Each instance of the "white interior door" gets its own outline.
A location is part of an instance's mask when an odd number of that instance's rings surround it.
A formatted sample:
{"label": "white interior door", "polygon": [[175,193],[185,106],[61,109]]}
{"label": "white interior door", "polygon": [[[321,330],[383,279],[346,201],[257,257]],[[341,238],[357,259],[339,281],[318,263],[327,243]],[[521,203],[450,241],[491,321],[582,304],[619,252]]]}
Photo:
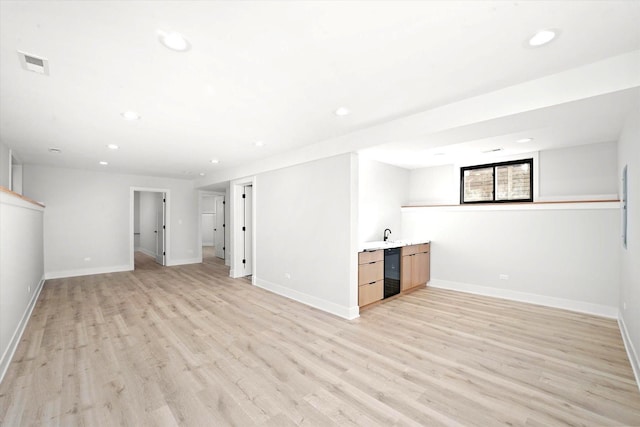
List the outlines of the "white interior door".
{"label": "white interior door", "polygon": [[225,203],[223,196],[218,196],[215,201],[216,207],[216,214],[214,230],[214,236],[215,256],[224,260],[225,256],[225,213],[224,209]]}
{"label": "white interior door", "polygon": [[166,259],[166,222],[165,224],[166,216],[166,193],[158,193],[158,198],[156,214],[156,261],[158,264],[165,265]]}
{"label": "white interior door", "polygon": [[202,229],[202,246],[214,246],[214,235],[215,223],[217,214],[203,213],[201,217],[202,217],[202,221],[201,225]]}
{"label": "white interior door", "polygon": [[244,236],[243,240],[244,244],[243,264],[244,270],[243,276],[252,275],[252,241],[253,237],[252,222],[252,204],[253,200],[252,191],[252,186],[244,186],[243,199],[243,216],[244,222],[243,226]]}

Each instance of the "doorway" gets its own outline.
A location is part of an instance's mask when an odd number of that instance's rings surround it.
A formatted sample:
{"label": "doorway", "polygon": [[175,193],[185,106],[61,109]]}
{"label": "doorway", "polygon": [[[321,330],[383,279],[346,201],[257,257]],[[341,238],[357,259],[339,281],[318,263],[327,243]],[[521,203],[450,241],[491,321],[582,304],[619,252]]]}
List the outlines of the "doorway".
{"label": "doorway", "polygon": [[203,262],[213,264],[224,263],[226,254],[225,219],[225,195],[217,193],[200,192],[200,222],[202,254]]}
{"label": "doorway", "polygon": [[132,270],[151,263],[155,263],[163,266],[167,265],[169,232],[168,227],[168,214],[169,194],[168,190],[160,189],[131,188],[131,210],[130,225],[131,235],[130,258],[130,266]]}

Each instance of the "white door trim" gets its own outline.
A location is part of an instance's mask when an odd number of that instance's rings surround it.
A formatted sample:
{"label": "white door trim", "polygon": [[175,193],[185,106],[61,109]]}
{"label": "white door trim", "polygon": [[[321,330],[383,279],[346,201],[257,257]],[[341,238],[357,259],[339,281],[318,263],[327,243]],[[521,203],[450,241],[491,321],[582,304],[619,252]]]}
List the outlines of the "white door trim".
{"label": "white door trim", "polygon": [[170,190],[168,189],[137,187],[130,187],[130,201],[129,224],[129,270],[134,270],[135,266],[134,261],[134,212],[135,208],[134,204],[134,195],[136,191],[141,192],[146,192],[165,193],[166,204],[165,205],[165,222],[166,226],[165,233],[165,265],[171,265],[170,238],[171,234],[170,229],[170,220],[171,216],[170,201]]}

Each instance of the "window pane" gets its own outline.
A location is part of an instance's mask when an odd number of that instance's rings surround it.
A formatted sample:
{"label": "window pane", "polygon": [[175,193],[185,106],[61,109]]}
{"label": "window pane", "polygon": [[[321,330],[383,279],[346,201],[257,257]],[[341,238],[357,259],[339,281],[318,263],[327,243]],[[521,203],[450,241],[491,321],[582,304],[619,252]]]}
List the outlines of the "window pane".
{"label": "window pane", "polygon": [[522,163],[522,164],[499,166],[496,167],[496,200],[522,200],[531,198],[530,189],[530,163]]}
{"label": "window pane", "polygon": [[487,168],[464,170],[464,202],[487,201],[493,201],[493,167]]}

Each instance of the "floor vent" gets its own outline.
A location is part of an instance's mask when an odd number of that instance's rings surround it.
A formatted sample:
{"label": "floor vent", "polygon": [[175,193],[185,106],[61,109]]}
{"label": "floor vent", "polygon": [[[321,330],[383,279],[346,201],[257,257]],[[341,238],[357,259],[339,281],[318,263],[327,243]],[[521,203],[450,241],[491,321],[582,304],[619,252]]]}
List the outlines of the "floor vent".
{"label": "floor vent", "polygon": [[49,75],[49,67],[48,60],[43,58],[38,57],[33,55],[18,51],[18,55],[23,69],[41,74]]}

